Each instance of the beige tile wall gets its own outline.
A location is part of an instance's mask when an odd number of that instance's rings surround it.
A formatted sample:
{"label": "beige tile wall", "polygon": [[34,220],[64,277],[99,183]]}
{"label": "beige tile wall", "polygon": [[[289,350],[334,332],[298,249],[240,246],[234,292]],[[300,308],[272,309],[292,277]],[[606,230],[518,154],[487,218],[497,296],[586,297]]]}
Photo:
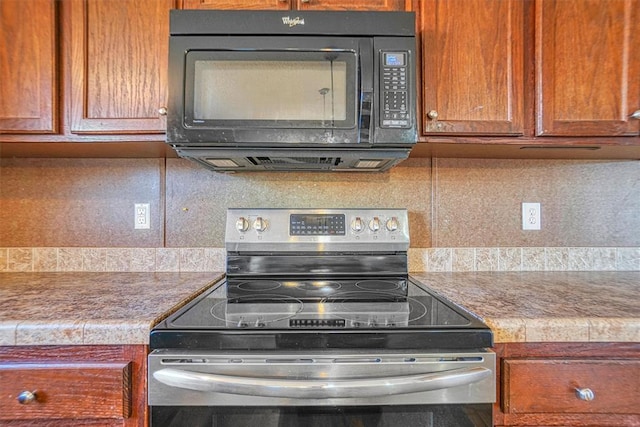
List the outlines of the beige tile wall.
{"label": "beige tile wall", "polygon": [[[414,263],[427,270],[556,270],[580,268],[627,269],[637,264],[640,241],[640,162],[539,160],[445,159],[410,159],[385,174],[260,173],[230,175],[211,172],[182,159],[0,159],[0,249],[0,266],[13,270],[38,268],[91,269],[113,271],[142,271],[160,268],[210,268],[209,257],[224,245],[223,225],[227,207],[406,207],[409,211]],[[520,202],[542,202],[542,231],[521,231]],[[133,204],[140,202],[151,203],[151,230],[133,230]]]}
{"label": "beige tile wall", "polygon": [[[562,246],[567,247],[640,246],[640,161],[505,160],[485,159],[451,159],[437,158],[433,164],[433,247],[486,246]],[[521,231],[521,202],[541,202],[541,231]]]}
{"label": "beige tile wall", "polygon": [[[164,159],[13,159],[1,158],[0,163],[0,247],[33,247],[86,246],[107,247],[114,246],[153,247],[164,246]],[[148,230],[133,230],[134,203],[150,203],[152,228]]]}
{"label": "beige tile wall", "polygon": [[411,159],[386,173],[271,173],[227,174],[214,173],[190,162],[180,159],[167,159],[167,172],[166,245],[170,247],[187,247],[202,246],[223,247],[226,212],[227,208],[267,207],[318,208],[342,207],[346,208],[391,207],[401,207],[409,210],[412,247],[429,247],[431,243],[431,159]]}

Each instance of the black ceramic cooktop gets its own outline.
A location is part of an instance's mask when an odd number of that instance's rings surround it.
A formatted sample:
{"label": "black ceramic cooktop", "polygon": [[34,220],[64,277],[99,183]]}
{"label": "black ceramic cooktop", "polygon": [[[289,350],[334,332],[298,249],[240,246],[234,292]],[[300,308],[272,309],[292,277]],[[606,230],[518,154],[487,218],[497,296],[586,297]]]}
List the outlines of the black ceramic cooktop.
{"label": "black ceramic cooktop", "polygon": [[[411,279],[397,282],[387,290],[388,283],[350,280],[350,286],[340,286],[340,280],[312,280],[296,281],[271,279],[262,282],[251,280],[251,292],[230,298],[227,293],[228,282],[223,280],[152,329],[150,340],[151,348],[226,349],[291,349],[330,348],[443,349],[482,348],[492,346],[492,334],[488,327],[475,317]],[[298,291],[288,292],[298,286],[313,289],[317,298],[301,298]],[[403,294],[397,293],[396,286],[406,286]]]}

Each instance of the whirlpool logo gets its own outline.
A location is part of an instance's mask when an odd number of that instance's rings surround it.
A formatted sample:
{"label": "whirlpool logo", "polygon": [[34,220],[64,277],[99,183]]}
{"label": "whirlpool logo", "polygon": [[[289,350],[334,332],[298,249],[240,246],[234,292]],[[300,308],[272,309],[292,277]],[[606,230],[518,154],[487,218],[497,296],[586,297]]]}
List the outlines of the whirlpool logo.
{"label": "whirlpool logo", "polygon": [[289,27],[293,27],[299,25],[304,25],[305,23],[304,18],[297,17],[293,18],[286,16],[287,17],[282,17],[282,21],[284,25],[288,25]]}

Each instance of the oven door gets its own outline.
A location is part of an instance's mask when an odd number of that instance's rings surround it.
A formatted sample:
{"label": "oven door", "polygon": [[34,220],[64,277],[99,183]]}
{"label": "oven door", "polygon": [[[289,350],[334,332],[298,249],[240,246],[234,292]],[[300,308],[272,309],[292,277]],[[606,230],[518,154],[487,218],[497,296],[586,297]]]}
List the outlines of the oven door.
{"label": "oven door", "polygon": [[476,427],[492,427],[492,404],[486,404],[414,405],[344,407],[253,407],[245,406],[229,407],[159,406],[151,407],[150,427],[325,427]]}
{"label": "oven door", "polygon": [[152,426],[275,426],[349,426],[353,425],[376,426],[418,425],[423,426],[455,425],[460,426],[491,426],[491,410],[495,397],[495,355],[490,352],[456,353],[366,353],[362,352],[338,353],[326,352],[314,354],[296,353],[235,354],[156,350],[149,357],[149,398]]}

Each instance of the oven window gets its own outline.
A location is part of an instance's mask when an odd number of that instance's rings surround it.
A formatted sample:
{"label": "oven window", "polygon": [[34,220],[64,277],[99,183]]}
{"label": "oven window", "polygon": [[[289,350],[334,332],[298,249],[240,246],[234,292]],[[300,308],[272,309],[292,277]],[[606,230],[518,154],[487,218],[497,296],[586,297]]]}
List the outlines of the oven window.
{"label": "oven window", "polygon": [[487,427],[492,425],[492,404],[467,404],[463,405],[387,406],[355,407],[160,407],[156,406],[152,407],[151,427],[248,427],[253,426],[268,427],[390,427],[406,426],[437,427],[451,426],[462,427]]}
{"label": "oven window", "polygon": [[238,125],[260,127],[288,127],[349,128],[355,126],[356,102],[356,83],[357,75],[355,53],[346,51],[330,52],[297,52],[293,53],[273,52],[208,52],[194,51],[187,54],[185,90],[185,124],[195,127]]}

